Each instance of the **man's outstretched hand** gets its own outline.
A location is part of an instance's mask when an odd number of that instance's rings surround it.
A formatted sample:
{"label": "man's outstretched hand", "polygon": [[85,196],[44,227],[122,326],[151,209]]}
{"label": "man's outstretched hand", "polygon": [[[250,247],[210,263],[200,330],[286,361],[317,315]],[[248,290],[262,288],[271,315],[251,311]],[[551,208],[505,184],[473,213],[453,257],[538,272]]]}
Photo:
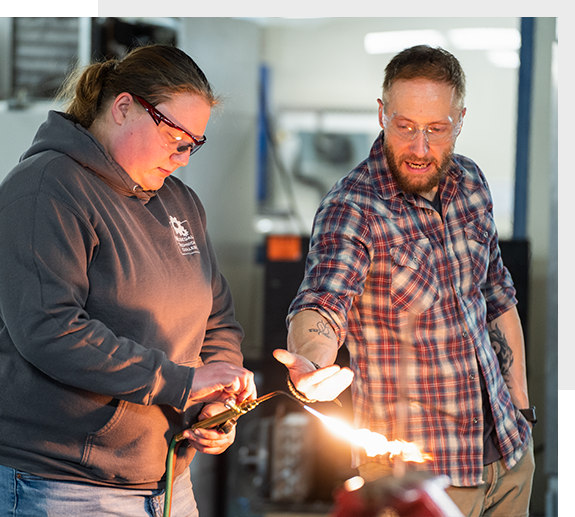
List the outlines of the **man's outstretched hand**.
{"label": "man's outstretched hand", "polygon": [[306,397],[310,399],[321,401],[332,401],[351,384],[353,377],[353,372],[348,368],[333,364],[319,369],[316,369],[312,362],[303,356],[289,352],[284,349],[277,349],[273,351],[274,358],[286,366],[289,371],[290,377],[296,389]]}

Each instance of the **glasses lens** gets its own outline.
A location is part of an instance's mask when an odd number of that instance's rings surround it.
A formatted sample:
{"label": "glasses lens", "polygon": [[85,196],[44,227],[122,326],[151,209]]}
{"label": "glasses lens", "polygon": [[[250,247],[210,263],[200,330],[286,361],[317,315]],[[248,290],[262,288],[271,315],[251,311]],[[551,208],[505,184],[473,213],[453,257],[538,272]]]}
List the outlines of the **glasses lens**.
{"label": "glasses lens", "polygon": [[441,143],[449,140],[453,133],[453,129],[452,125],[448,124],[439,124],[425,127],[425,134],[429,142],[434,143]]}
{"label": "glasses lens", "polygon": [[422,127],[421,129],[416,125],[407,121],[393,119],[387,121],[386,128],[403,140],[408,141],[413,140],[420,131],[422,132],[429,143],[443,143],[451,139],[454,133],[454,127],[450,124],[435,124]]}
{"label": "glasses lens", "polygon": [[203,143],[202,141],[200,144],[194,144],[196,143],[190,145],[189,150],[190,156],[197,152],[201,147]]}
{"label": "glasses lens", "polygon": [[187,151],[191,155],[199,149],[200,145],[193,141],[190,141],[190,137],[185,132],[172,128],[165,124],[159,124],[158,129],[161,137],[171,152],[179,154],[185,154]]}

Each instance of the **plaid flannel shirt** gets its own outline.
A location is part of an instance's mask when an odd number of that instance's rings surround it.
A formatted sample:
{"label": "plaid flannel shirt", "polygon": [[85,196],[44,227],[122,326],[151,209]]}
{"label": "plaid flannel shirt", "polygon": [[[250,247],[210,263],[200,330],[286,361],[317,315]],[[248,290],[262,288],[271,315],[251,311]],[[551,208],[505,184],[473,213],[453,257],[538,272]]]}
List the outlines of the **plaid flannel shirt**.
{"label": "plaid flannel shirt", "polygon": [[[528,446],[530,431],[528,424],[514,408],[488,336],[487,324],[516,305],[515,291],[510,275],[502,263],[492,211],[492,200],[485,177],[474,162],[456,154],[439,188],[444,219],[421,197],[401,192],[389,172],[383,150],[383,134],[379,135],[366,160],[338,182],[322,201],[316,213],[304,279],[289,311],[288,322],[295,313],[308,309],[317,310],[332,323],[340,343],[348,346],[355,377],[352,387],[355,426],[383,434],[390,440],[401,439],[414,442],[434,459],[421,465],[408,464],[412,468],[448,475],[455,486],[475,486],[482,482],[483,456],[483,418],[479,367],[486,381],[500,447],[506,467],[512,468]],[[365,452],[356,448],[353,461],[356,466],[366,461]],[[404,387],[403,404],[397,405],[400,385]],[[397,418],[402,407],[408,418]],[[386,458],[379,455],[376,460],[384,462]]]}

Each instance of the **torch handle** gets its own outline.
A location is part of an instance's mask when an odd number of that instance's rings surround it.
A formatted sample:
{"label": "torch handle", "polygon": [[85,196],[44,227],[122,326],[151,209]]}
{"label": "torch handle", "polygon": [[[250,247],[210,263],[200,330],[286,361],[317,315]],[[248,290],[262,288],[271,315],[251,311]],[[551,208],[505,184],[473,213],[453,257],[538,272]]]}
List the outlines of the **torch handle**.
{"label": "torch handle", "polygon": [[233,418],[237,417],[241,413],[234,409],[228,409],[213,416],[200,421],[191,426],[191,430],[200,429],[208,429],[217,427],[222,424]]}
{"label": "torch handle", "polygon": [[[218,414],[198,422],[191,426],[192,430],[202,428],[204,429],[217,427],[227,433],[226,429],[230,430],[228,423],[232,420],[252,410],[262,402],[278,395],[282,394],[289,397],[303,405],[301,401],[297,399],[288,393],[281,391],[273,391],[254,400],[249,400],[237,405],[233,399],[228,400],[225,405],[228,409]],[[166,490],[165,492],[163,517],[170,517],[171,507],[171,500],[173,484],[173,478],[175,463],[175,454],[180,442],[185,439],[182,432],[175,435],[171,441],[168,452],[166,474]]]}
{"label": "torch handle", "polygon": [[[238,405],[232,402],[227,402],[226,405],[228,409],[222,412],[197,422],[191,426],[191,430],[200,429],[209,429],[223,427],[228,421],[238,417],[252,410],[265,398],[270,398],[265,396],[258,399],[244,402]],[[175,436],[176,441],[181,441],[184,434],[180,433]]]}

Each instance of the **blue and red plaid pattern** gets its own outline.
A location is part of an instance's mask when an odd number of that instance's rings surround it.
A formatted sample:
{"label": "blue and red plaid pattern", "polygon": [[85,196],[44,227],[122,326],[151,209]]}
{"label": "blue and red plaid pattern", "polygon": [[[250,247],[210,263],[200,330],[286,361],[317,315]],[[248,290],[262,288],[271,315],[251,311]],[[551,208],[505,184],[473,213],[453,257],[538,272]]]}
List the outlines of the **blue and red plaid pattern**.
{"label": "blue and red plaid pattern", "polygon": [[[501,259],[489,188],[482,172],[473,161],[457,154],[439,187],[444,219],[421,197],[401,192],[388,171],[381,134],[374,144],[368,158],[335,185],[321,203],[316,214],[304,279],[289,311],[288,322],[295,313],[308,309],[317,310],[332,323],[340,343],[348,346],[355,377],[352,389],[356,427],[384,434],[389,438],[415,442],[434,459],[416,468],[450,476],[453,485],[471,486],[481,484],[483,464],[483,415],[479,376],[481,371],[486,381],[500,447],[507,467],[512,468],[528,445],[530,431],[525,419],[517,416],[488,336],[487,323],[513,307],[516,302],[512,280]],[[407,392],[407,426],[400,437],[397,418],[400,374],[398,359],[401,354],[408,357],[401,378]],[[366,462],[365,454],[358,449],[354,453],[354,466]]]}

